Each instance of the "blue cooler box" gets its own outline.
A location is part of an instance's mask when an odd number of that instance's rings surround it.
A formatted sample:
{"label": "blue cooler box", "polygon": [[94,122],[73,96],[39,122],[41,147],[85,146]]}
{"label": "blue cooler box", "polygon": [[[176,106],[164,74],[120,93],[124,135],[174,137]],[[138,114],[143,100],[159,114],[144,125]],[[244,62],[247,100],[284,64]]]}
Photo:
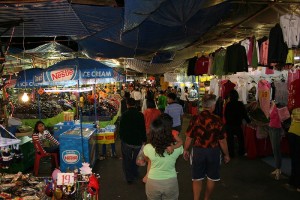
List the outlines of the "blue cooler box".
{"label": "blue cooler box", "polygon": [[76,127],[63,133],[59,135],[60,149],[60,169],[63,173],[67,171],[81,168],[83,162],[88,162],[92,168],[96,160],[96,156],[97,148],[95,137],[96,131],[98,129],[92,128],[83,128],[82,131],[83,138],[81,138],[80,134],[80,128]]}

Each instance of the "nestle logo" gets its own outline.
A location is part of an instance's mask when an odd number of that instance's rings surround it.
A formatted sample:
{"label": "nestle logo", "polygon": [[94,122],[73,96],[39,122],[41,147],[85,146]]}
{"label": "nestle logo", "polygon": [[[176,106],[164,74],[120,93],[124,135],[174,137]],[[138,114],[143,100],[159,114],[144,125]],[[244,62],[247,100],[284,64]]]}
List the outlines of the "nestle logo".
{"label": "nestle logo", "polygon": [[59,81],[72,80],[74,73],[74,69],[70,68],[66,69],[52,71],[50,75],[51,75],[51,79],[54,81]]}
{"label": "nestle logo", "polygon": [[62,154],[62,158],[65,163],[70,164],[76,164],[80,159],[80,153],[76,150],[65,150],[67,151],[63,151]]}

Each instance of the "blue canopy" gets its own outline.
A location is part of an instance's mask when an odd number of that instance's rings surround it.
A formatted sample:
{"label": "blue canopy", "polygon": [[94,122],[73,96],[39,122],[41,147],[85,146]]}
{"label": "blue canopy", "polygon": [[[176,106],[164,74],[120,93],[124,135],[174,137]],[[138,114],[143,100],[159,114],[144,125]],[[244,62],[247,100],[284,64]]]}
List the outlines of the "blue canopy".
{"label": "blue canopy", "polygon": [[34,83],[34,77],[39,74],[42,73],[43,69],[41,68],[33,68],[29,69],[23,70],[18,73],[17,79],[15,87],[18,88],[31,88],[36,87],[39,85],[36,83]]}
{"label": "blue canopy", "polygon": [[[202,8],[202,2],[206,4],[207,0],[176,0],[162,1],[157,0],[153,1],[148,1],[149,4],[153,3],[150,12],[145,11],[146,17],[141,16],[144,12],[142,8],[141,12],[135,12],[135,15],[140,15],[140,17],[136,17],[136,22],[128,22],[127,7],[125,9],[109,7],[102,7],[83,5],[72,5],[74,10],[87,29],[92,35],[78,41],[81,48],[88,56],[92,58],[101,57],[112,58],[144,56],[152,55],[156,52],[175,52],[191,45],[198,40],[205,33],[220,22],[230,10],[230,3],[226,2],[218,4],[214,6]],[[126,31],[124,31],[124,23],[126,27]],[[155,62],[159,61],[155,58]],[[166,63],[166,60],[161,61]]]}
{"label": "blue canopy", "polygon": [[78,84],[92,84],[103,83],[114,82],[118,79],[120,79],[120,75],[116,71],[100,62],[93,60],[89,59],[77,58],[66,60],[57,63],[51,66],[38,75],[36,75],[34,81],[40,85],[63,85],[67,86],[74,85]]}

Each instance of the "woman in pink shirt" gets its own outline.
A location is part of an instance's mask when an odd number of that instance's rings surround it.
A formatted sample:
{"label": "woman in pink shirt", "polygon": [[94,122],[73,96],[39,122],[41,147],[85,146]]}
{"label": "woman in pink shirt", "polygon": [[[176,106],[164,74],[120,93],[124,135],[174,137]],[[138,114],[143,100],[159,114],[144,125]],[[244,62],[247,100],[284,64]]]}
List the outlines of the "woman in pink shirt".
{"label": "woman in pink shirt", "polygon": [[275,175],[275,179],[278,180],[280,179],[281,170],[281,166],[282,160],[280,147],[281,131],[282,130],[281,121],[279,117],[278,110],[274,101],[271,102],[270,117],[269,127],[270,127],[269,135],[272,147],[274,157],[275,161],[275,165],[276,169],[270,174]]}

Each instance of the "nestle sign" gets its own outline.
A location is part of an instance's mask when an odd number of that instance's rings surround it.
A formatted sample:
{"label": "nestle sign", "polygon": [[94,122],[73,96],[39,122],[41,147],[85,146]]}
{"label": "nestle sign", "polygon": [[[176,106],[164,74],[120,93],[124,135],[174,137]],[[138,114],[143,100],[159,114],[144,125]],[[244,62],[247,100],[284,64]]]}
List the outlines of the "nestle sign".
{"label": "nestle sign", "polygon": [[74,75],[75,74],[74,69],[70,68],[66,68],[64,69],[51,71],[50,74],[51,80],[54,81],[65,81],[72,80],[72,79]]}

